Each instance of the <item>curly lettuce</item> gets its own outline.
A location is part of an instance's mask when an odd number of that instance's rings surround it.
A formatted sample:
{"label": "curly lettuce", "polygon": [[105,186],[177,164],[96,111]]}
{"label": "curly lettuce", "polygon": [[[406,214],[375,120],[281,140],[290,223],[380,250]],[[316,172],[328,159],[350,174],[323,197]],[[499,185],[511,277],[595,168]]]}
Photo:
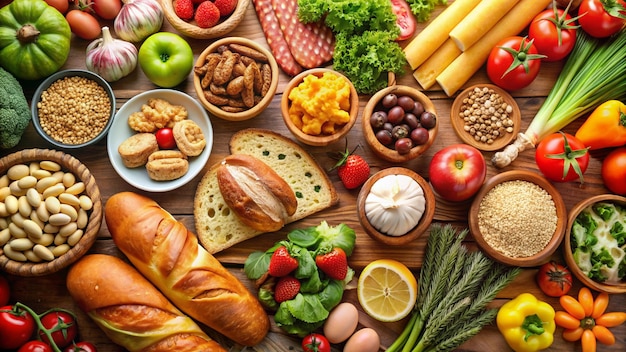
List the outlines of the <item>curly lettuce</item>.
{"label": "curly lettuce", "polygon": [[436,5],[447,5],[447,0],[407,0],[412,12],[415,16],[418,22],[425,22],[430,19],[430,17]]}

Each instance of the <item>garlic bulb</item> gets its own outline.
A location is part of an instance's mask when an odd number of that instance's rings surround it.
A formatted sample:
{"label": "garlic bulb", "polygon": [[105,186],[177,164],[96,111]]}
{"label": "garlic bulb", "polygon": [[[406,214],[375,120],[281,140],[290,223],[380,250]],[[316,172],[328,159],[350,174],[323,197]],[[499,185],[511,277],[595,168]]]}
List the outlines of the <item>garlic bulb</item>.
{"label": "garlic bulb", "polygon": [[162,25],[164,15],[161,7],[157,0],[123,0],[124,4],[121,9],[114,22],[114,30],[121,39],[132,42],[138,42],[146,38],[150,35],[159,31]]}
{"label": "garlic bulb", "polygon": [[425,197],[422,187],[414,180],[410,177],[405,175],[387,175],[376,181],[372,186],[370,191],[365,200],[365,213],[368,220],[377,230],[391,236],[400,236],[405,234],[417,225],[425,211]]}
{"label": "garlic bulb", "polygon": [[86,65],[89,70],[98,74],[104,78],[107,82],[114,82],[128,75],[136,68],[138,52],[136,48],[132,43],[118,39],[114,39],[111,35],[108,27],[102,27],[102,37],[91,42],[86,49]]}

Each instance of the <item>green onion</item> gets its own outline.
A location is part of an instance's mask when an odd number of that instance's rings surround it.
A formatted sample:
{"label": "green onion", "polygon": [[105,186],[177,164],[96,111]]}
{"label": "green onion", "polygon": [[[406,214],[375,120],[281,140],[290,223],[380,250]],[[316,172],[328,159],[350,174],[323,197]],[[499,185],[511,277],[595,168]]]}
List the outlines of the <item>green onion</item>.
{"label": "green onion", "polygon": [[516,140],[502,151],[494,154],[491,162],[497,167],[504,167],[510,164],[517,156],[521,152],[528,148],[533,148],[545,137],[560,130],[579,117],[588,113],[607,100],[623,100],[626,96],[626,61],[624,55],[626,51],[626,28],[608,39],[597,39],[590,36],[582,29],[578,29],[576,43],[552,89],[525,132],[518,135]]}

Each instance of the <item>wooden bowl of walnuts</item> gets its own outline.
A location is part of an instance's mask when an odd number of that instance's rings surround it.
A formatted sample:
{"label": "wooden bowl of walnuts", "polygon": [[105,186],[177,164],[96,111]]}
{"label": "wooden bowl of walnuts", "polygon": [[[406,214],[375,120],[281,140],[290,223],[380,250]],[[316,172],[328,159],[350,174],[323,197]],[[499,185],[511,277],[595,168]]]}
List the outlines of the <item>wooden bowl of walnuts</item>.
{"label": "wooden bowl of walnuts", "polygon": [[[210,114],[225,120],[234,121],[240,121],[247,120],[259,115],[271,102],[276,92],[278,84],[279,72],[276,60],[270,52],[259,44],[249,39],[240,37],[226,37],[218,40],[209,45],[199,56],[195,64],[193,81],[195,90],[201,103]],[[227,64],[217,66],[222,61],[233,61]]]}
{"label": "wooden bowl of walnuts", "polygon": [[[187,10],[185,14],[178,14],[176,10],[176,0],[159,0],[163,10],[164,16],[171,25],[178,31],[184,35],[192,38],[201,39],[209,39],[221,37],[235,29],[241,22],[245,16],[250,0],[230,0],[204,1],[205,5],[201,2],[193,7],[191,10]],[[217,7],[220,16],[216,18],[205,19],[201,21],[196,20],[194,17],[198,11],[214,12],[213,6]],[[210,7],[212,9],[205,9],[200,7]],[[180,16],[188,17],[186,19]]]}

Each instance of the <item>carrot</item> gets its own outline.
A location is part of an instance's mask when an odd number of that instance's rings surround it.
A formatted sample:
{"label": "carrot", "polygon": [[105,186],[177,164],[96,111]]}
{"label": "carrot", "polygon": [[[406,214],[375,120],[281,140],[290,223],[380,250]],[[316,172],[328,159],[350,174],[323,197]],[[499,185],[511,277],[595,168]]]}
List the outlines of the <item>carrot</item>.
{"label": "carrot", "polygon": [[559,300],[562,307],[570,314],[575,318],[580,320],[586,317],[585,310],[581,304],[577,299],[571,296],[567,295],[562,295]]}
{"label": "carrot", "polygon": [[596,319],[603,315],[609,303],[609,297],[608,293],[604,292],[601,292],[596,298],[594,302],[593,311],[591,315],[592,318]]}
{"label": "carrot", "polygon": [[581,326],[581,324],[580,320],[574,317],[570,314],[564,311],[557,311],[555,314],[555,324],[566,329],[575,329]]}
{"label": "carrot", "polygon": [[592,315],[594,306],[594,298],[592,293],[590,289],[586,287],[582,287],[579,291],[578,296],[578,301],[581,305],[583,308],[585,317],[588,317]]}
{"label": "carrot", "polygon": [[592,330],[586,329],[584,329],[581,338],[582,352],[595,352],[596,350],[596,338]]}
{"label": "carrot", "polygon": [[605,313],[599,317],[595,320],[597,325],[601,325],[608,328],[613,327],[620,325],[626,321],[626,312],[608,312],[610,313]]}
{"label": "carrot", "polygon": [[577,327],[579,328],[571,329],[565,329],[562,334],[563,339],[569,342],[574,342],[580,340],[584,331],[586,330],[581,327]]}
{"label": "carrot", "polygon": [[596,340],[605,345],[613,345],[615,342],[615,337],[611,331],[607,328],[604,326],[600,325],[596,325],[591,329]]}

